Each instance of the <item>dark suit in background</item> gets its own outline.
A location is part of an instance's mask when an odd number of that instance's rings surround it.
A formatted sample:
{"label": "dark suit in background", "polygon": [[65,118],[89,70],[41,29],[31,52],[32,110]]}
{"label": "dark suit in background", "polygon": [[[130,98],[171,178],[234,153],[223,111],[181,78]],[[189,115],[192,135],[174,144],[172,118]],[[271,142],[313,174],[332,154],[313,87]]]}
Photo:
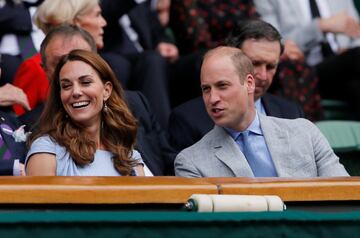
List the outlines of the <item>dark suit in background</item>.
{"label": "dark suit in background", "polygon": [[129,18],[131,28],[135,31],[138,36],[138,42],[144,50],[140,51],[135,47],[135,43],[129,37],[119,22],[120,18],[124,16],[124,8],[121,1],[103,0],[101,4],[103,15],[107,22],[107,26],[104,29],[104,48],[102,52],[114,52],[126,57],[131,64],[131,74],[129,82],[125,82],[124,87],[133,90],[138,90],[142,92],[149,101],[160,123],[164,127],[167,125],[168,117],[170,113],[170,102],[168,90],[168,74],[167,69],[168,65],[166,59],[162,57],[159,53],[155,51],[157,45],[161,40],[165,38],[165,33],[162,29],[155,15],[151,10],[147,2],[138,5],[125,15]]}
{"label": "dark suit in background", "polygon": [[[207,112],[202,98],[198,97],[183,104],[175,108],[170,115],[169,124],[169,129],[170,143],[178,152],[194,144],[199,140],[214,127],[214,123],[209,116]],[[303,118],[304,114],[300,106],[294,103],[277,96],[266,93],[261,97],[264,108],[268,116],[290,119]]]}
{"label": "dark suit in background", "polygon": [[147,100],[140,92],[132,91],[126,91],[126,97],[130,109],[138,122],[138,128],[136,142],[136,148],[140,153],[145,163],[153,174],[156,176],[170,175],[174,175],[174,160],[176,153],[174,149],[169,144],[166,132],[161,127],[157,121],[155,115],[151,112],[151,108]]}
{"label": "dark suit in background", "polygon": [[[32,4],[26,3],[15,3],[11,0],[6,0],[4,5],[0,7],[0,42],[5,34],[13,34],[19,36],[30,35],[32,31],[32,21],[28,7],[32,5],[36,6],[42,2],[42,0],[37,1]],[[6,83],[11,83],[18,67],[25,59],[20,55],[15,55],[5,54],[1,52],[2,57],[0,69],[1,67],[3,70],[0,86],[4,85]]]}

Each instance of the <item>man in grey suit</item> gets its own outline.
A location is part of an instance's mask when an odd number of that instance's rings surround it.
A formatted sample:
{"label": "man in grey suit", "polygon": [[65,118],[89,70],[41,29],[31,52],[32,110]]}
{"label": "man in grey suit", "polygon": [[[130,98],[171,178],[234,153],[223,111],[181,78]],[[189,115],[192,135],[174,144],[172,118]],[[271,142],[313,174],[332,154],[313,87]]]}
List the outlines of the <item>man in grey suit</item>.
{"label": "man in grey suit", "polygon": [[314,124],[305,119],[283,119],[262,115],[256,111],[254,103],[255,84],[252,62],[239,49],[231,47],[219,47],[210,51],[205,55],[201,71],[201,85],[203,97],[207,112],[215,123],[215,127],[198,142],[178,154],[175,161],[175,172],[176,176],[193,177],[286,177],[349,176],[346,171],[324,137]]}

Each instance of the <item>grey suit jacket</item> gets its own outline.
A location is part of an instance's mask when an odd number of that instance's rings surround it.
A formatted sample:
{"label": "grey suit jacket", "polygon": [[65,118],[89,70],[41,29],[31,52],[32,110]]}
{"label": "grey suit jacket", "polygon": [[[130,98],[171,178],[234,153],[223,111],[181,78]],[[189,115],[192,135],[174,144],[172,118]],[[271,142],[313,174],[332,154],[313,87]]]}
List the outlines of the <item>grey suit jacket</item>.
{"label": "grey suit jacket", "polygon": [[[303,51],[307,52],[322,41],[325,35],[320,30],[316,20],[309,23],[303,21],[305,13],[303,13],[299,5],[299,1],[307,1],[305,0],[254,0],[257,10],[260,14],[262,19],[277,28],[285,39],[293,39]],[[320,0],[326,2],[329,7],[330,15],[334,15],[343,11],[344,11],[355,19],[360,20],[358,14],[352,0]],[[337,42],[341,48],[350,48],[360,46],[360,39],[353,39],[342,34],[337,34],[336,37]]]}
{"label": "grey suit jacket", "polygon": [[[348,174],[343,166],[339,163],[339,159],[334,153],[326,139],[315,125],[306,119],[297,119],[291,120],[259,115],[260,125],[279,177],[315,177],[348,176]],[[175,162],[175,173],[177,176],[190,177],[254,177],[253,173],[244,156],[236,143],[228,133],[221,127],[216,126],[198,142],[192,146],[180,152],[177,156]]]}

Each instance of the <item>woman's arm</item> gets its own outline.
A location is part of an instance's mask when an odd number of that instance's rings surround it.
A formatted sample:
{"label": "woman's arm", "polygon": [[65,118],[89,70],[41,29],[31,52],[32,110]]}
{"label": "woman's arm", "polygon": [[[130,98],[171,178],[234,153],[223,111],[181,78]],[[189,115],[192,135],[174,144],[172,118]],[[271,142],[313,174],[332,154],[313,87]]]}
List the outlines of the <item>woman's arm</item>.
{"label": "woman's arm", "polygon": [[56,159],[54,154],[46,153],[37,153],[30,156],[26,165],[26,175],[29,176],[55,176],[56,174]]}
{"label": "woman's arm", "polygon": [[135,166],[134,169],[136,173],[137,176],[145,176],[145,174],[144,169],[142,164]]}

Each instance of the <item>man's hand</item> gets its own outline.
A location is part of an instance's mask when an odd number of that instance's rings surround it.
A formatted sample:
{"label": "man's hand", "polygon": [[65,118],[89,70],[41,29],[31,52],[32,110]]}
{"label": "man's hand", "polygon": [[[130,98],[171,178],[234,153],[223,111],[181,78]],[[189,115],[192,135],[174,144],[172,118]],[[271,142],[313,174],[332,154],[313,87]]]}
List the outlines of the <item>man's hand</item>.
{"label": "man's hand", "polygon": [[360,37],[360,26],[359,22],[344,12],[342,12],[331,17],[322,19],[319,20],[319,25],[320,29],[324,32],[338,33],[342,33],[345,34],[350,37]]}
{"label": "man's hand", "polygon": [[300,48],[298,47],[294,41],[290,40],[286,40],[284,44],[284,51],[281,57],[287,59],[298,61],[303,61],[304,59],[304,55]]}
{"label": "man's hand", "polygon": [[178,59],[179,55],[178,49],[174,44],[162,42],[158,44],[157,49],[157,50],[160,54],[162,56],[168,60],[170,62],[174,62]]}
{"label": "man's hand", "polygon": [[20,163],[19,164],[20,176],[26,176],[25,169],[25,168],[24,164]]}
{"label": "man's hand", "polygon": [[23,106],[26,110],[31,110],[27,96],[23,91],[23,90],[11,84],[6,83],[4,86],[0,87],[0,106],[10,106],[15,104],[19,104]]}

